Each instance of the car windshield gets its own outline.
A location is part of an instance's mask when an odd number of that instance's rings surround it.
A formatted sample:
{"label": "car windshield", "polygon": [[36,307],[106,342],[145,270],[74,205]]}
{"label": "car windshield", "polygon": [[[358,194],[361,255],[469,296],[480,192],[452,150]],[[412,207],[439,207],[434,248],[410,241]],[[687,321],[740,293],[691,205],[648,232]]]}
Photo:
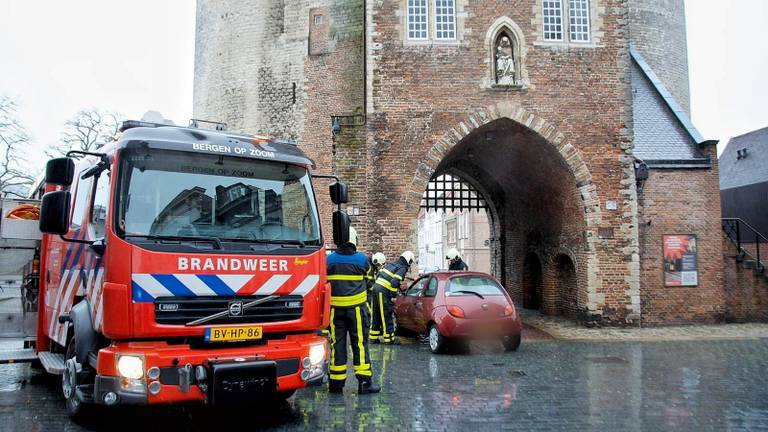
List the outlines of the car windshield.
{"label": "car windshield", "polygon": [[302,167],[281,163],[194,153],[142,149],[127,150],[122,159],[120,197],[118,203],[118,231],[125,236],[204,238],[221,240],[309,244],[320,245],[320,233],[315,203],[308,171]]}
{"label": "car windshield", "polygon": [[493,296],[504,296],[503,290],[493,279],[482,276],[458,276],[450,279],[449,283],[446,289],[446,294],[452,296],[470,295]]}

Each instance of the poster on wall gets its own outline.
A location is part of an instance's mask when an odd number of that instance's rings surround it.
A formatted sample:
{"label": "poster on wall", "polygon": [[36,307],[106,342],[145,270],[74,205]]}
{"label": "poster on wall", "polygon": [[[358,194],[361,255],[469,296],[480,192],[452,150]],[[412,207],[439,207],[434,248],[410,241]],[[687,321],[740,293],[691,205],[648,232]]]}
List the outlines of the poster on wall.
{"label": "poster on wall", "polygon": [[682,235],[663,235],[664,275],[665,286],[694,286],[698,285],[697,253],[697,243],[695,235],[686,234]]}

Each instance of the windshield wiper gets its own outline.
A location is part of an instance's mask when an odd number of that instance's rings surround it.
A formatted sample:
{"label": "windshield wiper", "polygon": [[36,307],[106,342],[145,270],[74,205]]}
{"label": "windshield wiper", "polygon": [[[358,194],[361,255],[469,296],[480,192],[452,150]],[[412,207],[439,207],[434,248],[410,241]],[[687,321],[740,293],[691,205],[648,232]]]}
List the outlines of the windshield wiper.
{"label": "windshield wiper", "polygon": [[482,299],[484,299],[484,295],[483,297],[480,293],[474,291],[464,290],[459,290],[457,291],[451,291],[452,295],[454,293],[464,293],[476,295]]}
{"label": "windshield wiper", "polygon": [[183,241],[198,241],[209,242],[213,243],[216,248],[220,250],[223,249],[220,238],[215,237],[203,236],[190,236],[168,235],[154,235],[132,234],[126,234],[126,237],[137,237],[146,239],[150,240],[154,240]]}

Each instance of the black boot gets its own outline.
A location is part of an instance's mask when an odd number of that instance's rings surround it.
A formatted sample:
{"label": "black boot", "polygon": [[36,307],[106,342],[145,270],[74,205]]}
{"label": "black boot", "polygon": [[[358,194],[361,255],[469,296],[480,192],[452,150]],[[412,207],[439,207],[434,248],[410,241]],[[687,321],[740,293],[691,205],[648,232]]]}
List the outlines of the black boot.
{"label": "black boot", "polygon": [[365,379],[360,379],[358,389],[358,394],[368,394],[379,393],[382,389],[370,378]]}
{"label": "black boot", "polygon": [[329,385],[329,393],[336,394],[343,394],[344,382],[345,381],[330,380]]}

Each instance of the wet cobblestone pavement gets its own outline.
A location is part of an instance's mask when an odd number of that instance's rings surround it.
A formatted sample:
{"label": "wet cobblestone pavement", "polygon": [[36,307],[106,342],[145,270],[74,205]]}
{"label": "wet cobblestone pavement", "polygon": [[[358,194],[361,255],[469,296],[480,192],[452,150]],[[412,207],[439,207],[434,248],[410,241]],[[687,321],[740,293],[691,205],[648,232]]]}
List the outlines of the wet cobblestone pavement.
{"label": "wet cobblestone pavement", "polygon": [[432,356],[422,341],[394,347],[373,346],[371,355],[384,391],[379,395],[357,397],[350,381],[343,396],[331,396],[323,389],[302,390],[286,403],[275,406],[262,405],[244,408],[214,409],[198,405],[168,407],[103,409],[82,426],[70,422],[65,414],[57,379],[45,376],[26,365],[0,366],[0,431],[155,430],[347,430],[351,431],[432,430],[478,431],[495,430],[768,430],[768,339],[728,341],[646,342],[571,342],[539,340],[522,344],[520,351],[507,354],[479,346],[470,354]]}

